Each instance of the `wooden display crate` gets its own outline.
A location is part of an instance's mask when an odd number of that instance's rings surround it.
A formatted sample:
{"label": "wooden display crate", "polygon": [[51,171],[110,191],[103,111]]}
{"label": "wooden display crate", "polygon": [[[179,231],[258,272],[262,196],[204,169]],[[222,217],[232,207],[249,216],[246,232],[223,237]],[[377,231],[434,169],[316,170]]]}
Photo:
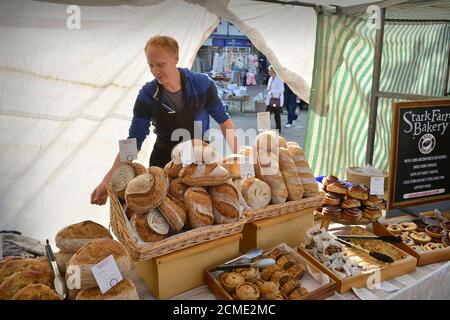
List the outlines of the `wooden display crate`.
{"label": "wooden display crate", "polygon": [[246,252],[254,248],[269,249],[281,243],[285,243],[291,247],[295,247],[304,241],[306,230],[313,226],[314,222],[314,212],[315,208],[306,208],[274,217],[250,222],[244,225],[243,236],[240,245],[241,252]]}
{"label": "wooden display crate", "polygon": [[[368,272],[345,278],[341,278],[310,254],[304,248],[298,247],[297,249],[300,255],[304,256],[307,259],[337,282],[337,291],[342,294],[351,291],[352,287],[357,288],[362,288],[367,286],[367,282],[370,277],[372,277],[375,271]],[[378,269],[380,273],[380,282],[399,276],[416,271],[417,259],[409,255],[405,259],[399,260]]]}
{"label": "wooden display crate", "polygon": [[237,234],[210,241],[172,253],[144,261],[133,261],[134,268],[142,278],[146,284],[150,292],[158,299],[166,299],[200,286],[204,284],[204,273],[206,269],[213,267],[239,255],[239,241],[241,238],[241,234]]}
{"label": "wooden display crate", "polygon": [[[395,246],[412,256],[417,258],[417,265],[421,266],[450,260],[450,247],[438,250],[419,252],[401,242],[402,243],[395,244]],[[379,235],[387,235],[391,236],[392,234],[386,229],[385,225],[378,222],[374,222],[373,225],[374,234]],[[403,216],[395,218],[384,220],[384,223],[392,224],[407,221],[407,220],[411,221],[415,218],[407,216]]]}

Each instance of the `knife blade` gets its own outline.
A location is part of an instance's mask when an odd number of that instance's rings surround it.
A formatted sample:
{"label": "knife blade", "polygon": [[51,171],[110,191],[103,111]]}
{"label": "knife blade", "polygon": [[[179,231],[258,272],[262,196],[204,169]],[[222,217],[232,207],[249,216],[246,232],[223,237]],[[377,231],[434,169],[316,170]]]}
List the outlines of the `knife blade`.
{"label": "knife blade", "polygon": [[48,259],[50,265],[52,269],[54,276],[54,284],[55,290],[63,301],[66,297],[67,293],[67,289],[65,280],[60,273],[57,265],[55,257],[51,248],[51,246],[48,239],[46,241],[45,249]]}

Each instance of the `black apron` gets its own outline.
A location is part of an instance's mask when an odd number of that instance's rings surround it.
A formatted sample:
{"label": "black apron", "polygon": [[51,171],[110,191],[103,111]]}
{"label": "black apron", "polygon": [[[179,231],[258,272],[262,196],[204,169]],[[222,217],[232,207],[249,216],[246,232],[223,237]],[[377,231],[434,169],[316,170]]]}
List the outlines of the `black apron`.
{"label": "black apron", "polygon": [[177,129],[184,129],[188,131],[190,135],[189,139],[194,138],[194,115],[192,110],[188,106],[185,91],[184,77],[181,74],[181,82],[183,101],[184,105],[182,110],[170,114],[165,106],[168,104],[164,104],[163,95],[164,90],[162,86],[159,86],[158,94],[155,100],[157,105],[156,111],[154,110],[152,122],[155,124],[155,132],[157,136],[150,158],[150,166],[157,166],[163,168],[167,163],[171,161],[171,154],[172,148],[182,140],[181,137],[176,141],[171,141],[173,131]]}

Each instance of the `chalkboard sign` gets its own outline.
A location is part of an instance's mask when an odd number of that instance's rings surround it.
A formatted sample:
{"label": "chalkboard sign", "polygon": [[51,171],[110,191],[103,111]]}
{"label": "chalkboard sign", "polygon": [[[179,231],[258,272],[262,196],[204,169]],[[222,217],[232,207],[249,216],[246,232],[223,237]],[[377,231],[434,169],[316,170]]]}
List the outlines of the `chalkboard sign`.
{"label": "chalkboard sign", "polygon": [[389,199],[388,204],[388,209],[406,207],[450,199],[450,100],[430,100],[426,101],[402,102],[394,103],[390,161]]}

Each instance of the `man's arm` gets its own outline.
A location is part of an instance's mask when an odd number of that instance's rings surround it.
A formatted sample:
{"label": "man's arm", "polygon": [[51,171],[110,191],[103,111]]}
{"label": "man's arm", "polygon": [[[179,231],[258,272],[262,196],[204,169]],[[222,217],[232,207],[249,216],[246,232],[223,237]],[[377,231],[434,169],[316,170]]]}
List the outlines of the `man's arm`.
{"label": "man's arm", "polygon": [[220,124],[221,131],[225,138],[233,153],[237,153],[238,151],[238,143],[237,138],[235,134],[235,130],[234,125],[230,117],[229,119],[224,122]]}

